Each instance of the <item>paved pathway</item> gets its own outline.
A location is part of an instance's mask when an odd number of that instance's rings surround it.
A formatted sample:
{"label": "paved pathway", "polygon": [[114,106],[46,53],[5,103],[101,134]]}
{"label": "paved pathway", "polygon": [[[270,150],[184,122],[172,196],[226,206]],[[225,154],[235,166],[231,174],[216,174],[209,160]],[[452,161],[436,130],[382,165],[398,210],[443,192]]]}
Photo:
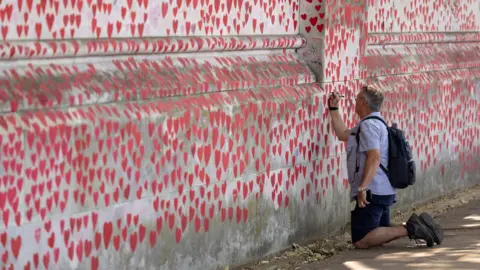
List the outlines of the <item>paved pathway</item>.
{"label": "paved pathway", "polygon": [[444,227],[445,233],[445,238],[442,244],[433,248],[421,247],[417,247],[414,242],[407,239],[401,239],[388,244],[383,247],[363,251],[359,250],[353,250],[340,253],[325,261],[315,263],[302,266],[298,270],[381,270],[385,269],[392,270],[402,269],[449,270],[480,270],[480,200],[474,200],[469,203],[461,207],[452,209],[435,219]]}

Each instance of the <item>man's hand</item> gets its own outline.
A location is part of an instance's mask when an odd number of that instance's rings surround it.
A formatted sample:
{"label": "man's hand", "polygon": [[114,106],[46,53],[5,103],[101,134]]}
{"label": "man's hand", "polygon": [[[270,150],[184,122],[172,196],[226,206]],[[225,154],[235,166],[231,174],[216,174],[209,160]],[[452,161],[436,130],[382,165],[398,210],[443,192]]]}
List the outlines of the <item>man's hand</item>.
{"label": "man's hand", "polygon": [[338,93],[332,92],[330,95],[328,100],[328,104],[329,108],[333,107],[337,107],[338,109],[340,100],[340,95]]}
{"label": "man's hand", "polygon": [[359,208],[363,208],[367,206],[369,203],[366,198],[366,191],[364,190],[359,192],[358,192],[357,196],[357,200],[358,206]]}
{"label": "man's hand", "polygon": [[[341,96],[337,93],[332,92],[329,97],[328,102],[331,118],[332,116],[332,123],[335,134],[339,140],[343,141],[347,141],[349,137],[350,133],[350,131],[346,126],[338,109],[338,108],[340,101]],[[332,108],[336,108],[334,109],[332,111]]]}

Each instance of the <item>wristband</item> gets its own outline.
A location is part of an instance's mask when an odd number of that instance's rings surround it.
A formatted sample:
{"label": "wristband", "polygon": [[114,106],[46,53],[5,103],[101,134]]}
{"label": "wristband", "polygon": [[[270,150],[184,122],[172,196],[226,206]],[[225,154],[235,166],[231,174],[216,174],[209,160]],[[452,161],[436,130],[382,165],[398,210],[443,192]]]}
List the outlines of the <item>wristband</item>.
{"label": "wristband", "polygon": [[358,187],[357,191],[358,189],[358,192],[362,192],[367,190],[367,188],[362,187]]}
{"label": "wristband", "polygon": [[332,111],[337,111],[338,109],[338,107],[329,107],[329,110]]}

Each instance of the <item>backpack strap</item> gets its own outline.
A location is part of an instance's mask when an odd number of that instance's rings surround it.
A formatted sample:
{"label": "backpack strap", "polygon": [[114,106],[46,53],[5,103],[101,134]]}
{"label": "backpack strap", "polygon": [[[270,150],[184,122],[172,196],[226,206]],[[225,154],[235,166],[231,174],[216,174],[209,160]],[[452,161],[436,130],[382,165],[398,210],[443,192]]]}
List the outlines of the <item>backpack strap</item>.
{"label": "backpack strap", "polygon": [[[361,123],[367,120],[372,119],[378,120],[382,122],[387,128],[387,133],[389,127],[387,123],[384,120],[384,119],[378,116],[370,116],[360,121],[356,135],[357,147],[358,150],[360,138],[359,135],[360,135]],[[388,170],[384,165],[380,163],[380,167],[384,172],[388,177]],[[357,163],[357,167],[358,169],[358,165]]]}
{"label": "backpack strap", "polygon": [[388,129],[388,124],[386,123],[384,119],[378,116],[371,116],[367,117],[360,122],[362,122],[369,119],[375,119],[381,121]]}

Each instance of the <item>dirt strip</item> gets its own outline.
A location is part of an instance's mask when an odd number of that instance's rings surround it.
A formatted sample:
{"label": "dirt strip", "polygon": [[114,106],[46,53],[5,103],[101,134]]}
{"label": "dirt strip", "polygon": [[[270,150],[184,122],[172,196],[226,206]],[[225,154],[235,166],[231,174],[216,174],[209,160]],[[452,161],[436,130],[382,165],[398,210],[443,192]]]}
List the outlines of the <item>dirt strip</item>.
{"label": "dirt strip", "polygon": [[[304,265],[315,262],[326,260],[334,255],[347,250],[353,249],[349,232],[351,227],[346,226],[342,235],[319,240],[304,246],[293,243],[291,249],[283,251],[254,262],[242,266],[234,267],[225,267],[224,270],[292,270],[297,269]],[[412,213],[428,212],[434,217],[442,214],[450,209],[462,206],[473,200],[480,198],[480,185],[479,185],[455,193],[455,194],[442,197],[417,206],[407,211],[397,211],[392,218],[392,223],[399,224],[405,222]]]}

